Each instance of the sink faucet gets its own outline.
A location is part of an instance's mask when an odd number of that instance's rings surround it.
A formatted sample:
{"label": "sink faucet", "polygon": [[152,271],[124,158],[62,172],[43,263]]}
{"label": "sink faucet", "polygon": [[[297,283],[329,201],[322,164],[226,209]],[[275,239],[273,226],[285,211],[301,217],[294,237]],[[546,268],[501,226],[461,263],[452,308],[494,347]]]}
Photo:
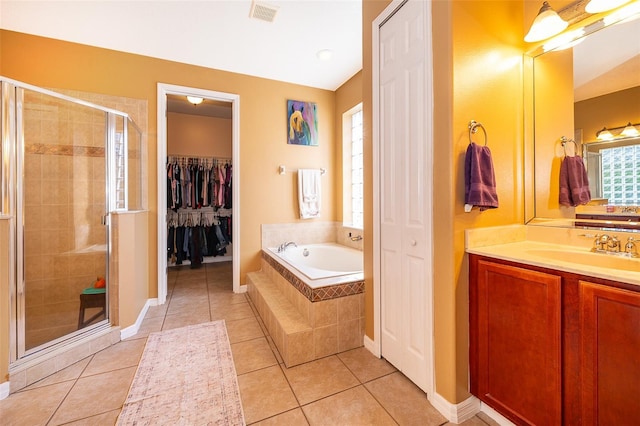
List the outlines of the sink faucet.
{"label": "sink faucet", "polygon": [[295,242],[291,241],[292,242],[286,242],[282,244],[279,246],[277,251],[278,253],[283,252],[290,246],[292,245],[297,248],[297,244]]}
{"label": "sink faucet", "polygon": [[625,253],[632,257],[639,257],[635,240],[633,237],[629,237],[625,246]]}

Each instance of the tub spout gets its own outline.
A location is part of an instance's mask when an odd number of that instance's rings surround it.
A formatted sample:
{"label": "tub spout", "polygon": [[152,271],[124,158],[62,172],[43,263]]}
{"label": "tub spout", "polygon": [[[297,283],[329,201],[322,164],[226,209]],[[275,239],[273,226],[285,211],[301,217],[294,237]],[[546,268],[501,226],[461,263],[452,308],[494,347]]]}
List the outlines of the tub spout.
{"label": "tub spout", "polygon": [[297,244],[295,242],[291,241],[292,242],[286,242],[282,244],[279,246],[277,251],[280,252],[284,252],[288,247],[292,245],[297,248]]}

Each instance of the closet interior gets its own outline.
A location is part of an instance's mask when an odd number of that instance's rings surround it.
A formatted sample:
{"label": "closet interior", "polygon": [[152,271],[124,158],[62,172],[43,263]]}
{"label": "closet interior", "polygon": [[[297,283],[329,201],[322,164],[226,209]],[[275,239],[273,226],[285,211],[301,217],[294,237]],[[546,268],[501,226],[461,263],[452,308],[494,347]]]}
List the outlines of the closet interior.
{"label": "closet interior", "polygon": [[[197,106],[189,105],[187,110],[171,110],[172,99],[169,99],[167,122],[167,159],[166,163],[167,181],[167,263],[169,267],[187,265],[196,268],[204,263],[232,261],[232,227],[233,213],[232,198],[233,167],[231,157],[231,118],[214,112],[214,116],[209,115],[203,104]],[[173,99],[173,103],[179,103],[180,99]]]}

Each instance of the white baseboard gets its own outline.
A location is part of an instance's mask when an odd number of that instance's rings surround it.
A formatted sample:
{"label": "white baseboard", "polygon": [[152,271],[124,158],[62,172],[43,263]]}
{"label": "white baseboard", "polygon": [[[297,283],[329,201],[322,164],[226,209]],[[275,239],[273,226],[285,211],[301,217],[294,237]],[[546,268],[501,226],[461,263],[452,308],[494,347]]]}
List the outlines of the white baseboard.
{"label": "white baseboard", "polygon": [[242,293],[246,293],[248,288],[246,284],[242,285],[241,286],[240,284],[238,293],[240,294]]}
{"label": "white baseboard", "polygon": [[4,399],[8,397],[10,392],[10,382],[8,381],[6,382],[0,383],[0,400]]}
{"label": "white baseboard", "polygon": [[380,358],[381,354],[380,355],[379,347],[376,343],[376,342],[371,339],[366,335],[364,335],[363,343],[365,348],[371,352],[374,355],[379,358]]}
{"label": "white baseboard", "polygon": [[147,299],[145,304],[141,310],[134,324],[121,330],[121,340],[134,336],[139,330],[141,326],[145,316],[150,306],[158,306],[158,298]]}
{"label": "white baseboard", "polygon": [[446,417],[449,422],[457,424],[462,423],[476,415],[480,410],[481,405],[479,399],[474,396],[472,396],[462,402],[457,404],[453,404],[436,392],[428,399],[431,403],[440,413]]}
{"label": "white baseboard", "polygon": [[486,404],[481,402],[480,410],[491,418],[495,421],[501,426],[514,426],[514,423],[513,423],[505,417]]}

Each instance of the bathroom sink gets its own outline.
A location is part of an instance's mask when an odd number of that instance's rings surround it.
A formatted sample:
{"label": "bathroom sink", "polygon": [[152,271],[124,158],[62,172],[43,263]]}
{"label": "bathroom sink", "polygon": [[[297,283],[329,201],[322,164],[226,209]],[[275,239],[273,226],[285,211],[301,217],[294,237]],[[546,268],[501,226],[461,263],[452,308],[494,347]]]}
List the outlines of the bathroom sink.
{"label": "bathroom sink", "polygon": [[600,253],[576,251],[567,251],[552,249],[531,249],[526,252],[531,255],[544,258],[553,261],[559,261],[589,266],[615,269],[636,272],[640,272],[640,258],[631,258],[622,256]]}

